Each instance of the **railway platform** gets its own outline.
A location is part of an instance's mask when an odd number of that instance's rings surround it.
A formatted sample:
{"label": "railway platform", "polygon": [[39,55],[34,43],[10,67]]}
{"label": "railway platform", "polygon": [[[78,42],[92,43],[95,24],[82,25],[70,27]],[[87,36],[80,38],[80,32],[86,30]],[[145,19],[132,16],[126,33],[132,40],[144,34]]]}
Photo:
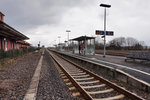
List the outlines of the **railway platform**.
{"label": "railway platform", "polygon": [[113,68],[121,70],[139,79],[139,80],[147,82],[149,85],[150,83],[150,66],[148,63],[147,65],[145,64],[135,63],[131,62],[127,62],[125,61],[126,57],[116,56],[106,55],[105,59],[103,56],[104,55],[99,54],[91,55],[88,56],[87,54],[86,56],[71,54],[73,53],[63,52],[68,54],[69,54],[69,55],[82,58],[87,60],[90,61],[96,62],[102,64],[107,65]]}
{"label": "railway platform", "polygon": [[[101,93],[103,94],[105,90],[104,91],[100,89],[101,90],[93,92],[94,89],[92,90],[90,90],[87,88],[94,88],[96,87],[100,85],[97,84],[96,86],[94,85],[95,83],[99,83],[99,82],[101,83],[100,87],[102,84],[102,80],[98,81],[98,78],[95,78],[95,75],[92,75],[90,74],[91,72],[95,74],[95,71],[93,70],[100,71],[100,70],[93,67],[96,66],[95,67],[97,66],[98,67],[95,62],[95,65],[89,64],[91,63],[82,60],[84,60],[84,59],[80,57],[79,56],[75,57],[77,55],[74,55],[74,57],[67,53],[67,54],[62,53],[60,52],[54,51],[54,55],[56,52],[56,55],[60,56],[60,58],[54,56],[54,60],[55,58],[57,63],[58,60],[58,65],[61,66],[63,66],[63,68],[61,68],[64,74],[68,73],[70,74],[66,75],[71,81],[74,85],[75,82],[75,86],[79,88],[79,91],[83,91],[80,93],[83,93],[87,91],[86,88],[87,90],[92,92],[87,92],[85,96],[85,98],[91,98],[98,100],[100,100],[95,98],[101,97],[99,98],[105,98],[107,100],[109,97],[109,99],[116,98],[120,98],[120,99],[125,97],[126,99],[126,95],[128,97],[128,95],[127,94],[123,96],[121,95],[115,96],[115,93],[113,97],[110,92],[109,94],[107,90],[106,94],[108,93],[108,97],[105,95],[101,95],[97,96],[99,95],[96,96],[96,94],[101,94]],[[77,69],[73,67],[72,66],[67,64],[68,63],[60,60],[61,57],[67,61],[68,59],[70,64],[74,64],[72,65],[75,66],[78,68]],[[83,89],[83,90],[78,87],[85,88],[85,89]],[[80,85],[84,84],[83,85],[85,84],[85,86],[80,86]],[[80,61],[75,60],[77,59],[80,59]],[[82,67],[78,67],[77,66],[79,65],[80,66]],[[93,84],[93,85],[87,85],[89,84]],[[91,66],[92,70],[90,68]],[[98,75],[97,73],[96,77]],[[111,84],[110,88],[112,86]],[[141,94],[143,94],[142,91]],[[131,96],[131,97],[135,97],[133,96]],[[85,70],[87,69],[88,71]],[[97,90],[99,89],[98,87]],[[76,83],[77,81],[77,85]],[[116,90],[115,88],[114,90]],[[139,93],[138,95],[140,95]],[[129,97],[130,99],[130,95]],[[140,99],[139,97],[138,99]],[[62,72],[61,73],[62,75]],[[105,82],[104,83],[105,85]],[[88,96],[89,95],[91,96]]]}

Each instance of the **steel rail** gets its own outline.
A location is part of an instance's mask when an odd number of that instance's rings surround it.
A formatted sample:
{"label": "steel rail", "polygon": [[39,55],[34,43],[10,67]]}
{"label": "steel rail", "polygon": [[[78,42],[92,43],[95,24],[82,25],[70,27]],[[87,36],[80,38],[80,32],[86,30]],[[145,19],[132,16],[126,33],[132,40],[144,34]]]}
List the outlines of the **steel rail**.
{"label": "steel rail", "polygon": [[93,100],[93,98],[82,88],[81,88],[80,84],[78,84],[75,80],[65,69],[54,57],[49,51],[49,53],[50,55],[57,64],[59,67],[60,69],[61,67],[61,69],[69,79],[72,83],[77,89],[78,91],[79,89],[79,91],[86,100]]}
{"label": "steel rail", "polygon": [[[144,100],[144,99],[140,97],[135,94],[132,93],[117,85],[113,83],[106,79],[102,78],[102,77],[95,74],[96,73],[91,72],[86,69],[83,68],[79,65],[63,57],[58,54],[57,55],[71,64],[72,64],[83,71],[90,75],[90,76],[95,78],[95,79],[99,80],[110,87],[114,89],[120,93],[125,95],[127,97],[134,100]],[[74,80],[73,80],[73,81],[77,82]],[[86,94],[90,95],[87,93],[86,93]],[[70,77],[71,77],[71,76],[67,76]],[[86,92],[84,89],[83,90]],[[65,73],[67,73],[66,71]],[[67,74],[69,75],[69,73]]]}
{"label": "steel rail", "polygon": [[59,55],[59,57],[63,58],[63,59],[72,64],[78,68],[82,70],[96,79],[99,80],[104,83],[118,91],[123,94],[127,97],[128,97],[135,100],[142,100],[144,99],[140,97],[135,94],[132,93],[117,85],[111,82],[110,81],[103,78],[99,76],[94,73],[87,70],[83,68],[77,64]]}

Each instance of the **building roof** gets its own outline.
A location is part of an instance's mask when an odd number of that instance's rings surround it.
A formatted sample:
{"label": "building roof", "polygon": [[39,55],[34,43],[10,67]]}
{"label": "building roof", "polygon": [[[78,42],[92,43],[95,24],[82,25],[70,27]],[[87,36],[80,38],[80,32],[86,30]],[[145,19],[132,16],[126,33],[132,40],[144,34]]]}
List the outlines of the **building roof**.
{"label": "building roof", "polygon": [[0,13],[1,15],[5,16],[1,11]]}
{"label": "building roof", "polygon": [[82,36],[78,37],[70,40],[79,41],[87,40],[91,39],[95,39],[95,37]]}
{"label": "building roof", "polygon": [[27,42],[23,40],[20,40],[16,42],[23,45],[27,45],[29,46],[31,45]]}
{"label": "building roof", "polygon": [[29,38],[21,33],[10,26],[5,23],[0,21],[0,36],[6,37],[16,40],[24,40],[29,39]]}

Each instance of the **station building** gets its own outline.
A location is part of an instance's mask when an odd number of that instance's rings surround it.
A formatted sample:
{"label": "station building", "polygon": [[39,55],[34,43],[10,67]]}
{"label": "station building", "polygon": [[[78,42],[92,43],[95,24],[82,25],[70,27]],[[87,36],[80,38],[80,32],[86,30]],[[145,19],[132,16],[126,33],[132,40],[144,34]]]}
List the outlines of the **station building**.
{"label": "station building", "polygon": [[23,40],[25,40],[29,39],[29,38],[13,28],[4,22],[4,16],[5,16],[4,14],[0,12],[0,51],[7,51],[17,49],[25,48],[29,48],[30,46],[31,45],[27,42]]}

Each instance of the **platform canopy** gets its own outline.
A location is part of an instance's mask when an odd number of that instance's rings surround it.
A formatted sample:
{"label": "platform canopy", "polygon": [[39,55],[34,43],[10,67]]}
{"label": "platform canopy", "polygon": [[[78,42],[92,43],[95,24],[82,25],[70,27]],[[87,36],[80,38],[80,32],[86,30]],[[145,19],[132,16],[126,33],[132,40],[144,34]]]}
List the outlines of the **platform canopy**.
{"label": "platform canopy", "polygon": [[72,41],[73,53],[81,55],[94,55],[95,53],[95,37],[81,36],[73,39],[70,40]]}
{"label": "platform canopy", "polygon": [[95,37],[82,36],[80,37],[78,37],[70,40],[74,41],[82,41],[86,40],[95,39]]}
{"label": "platform canopy", "polygon": [[29,38],[16,30],[10,26],[5,23],[0,21],[0,36],[4,37],[8,38],[7,37],[14,40],[25,40],[29,39]]}

